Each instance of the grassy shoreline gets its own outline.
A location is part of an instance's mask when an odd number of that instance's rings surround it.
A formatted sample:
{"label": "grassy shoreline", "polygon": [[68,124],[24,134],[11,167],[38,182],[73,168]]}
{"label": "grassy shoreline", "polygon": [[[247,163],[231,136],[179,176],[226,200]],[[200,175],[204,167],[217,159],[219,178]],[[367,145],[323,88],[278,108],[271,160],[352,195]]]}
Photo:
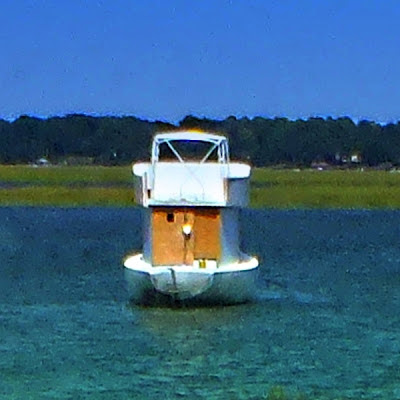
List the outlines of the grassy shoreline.
{"label": "grassy shoreline", "polygon": [[[287,209],[322,208],[400,209],[400,174],[385,171],[337,170],[324,171],[304,170],[277,170],[269,168],[255,168],[252,173],[250,196],[250,207]],[[89,166],[74,167],[64,166],[41,168],[20,165],[14,166],[0,165],[0,206],[58,206],[62,207],[101,206],[127,207],[135,205],[133,198],[133,180],[130,166],[117,167]]]}
{"label": "grassy shoreline", "polygon": [[391,209],[400,209],[400,174],[386,171],[339,170],[320,171],[310,170],[289,170],[255,169],[252,176],[251,185],[250,202],[253,207],[294,208],[335,208],[380,209],[384,208]]}

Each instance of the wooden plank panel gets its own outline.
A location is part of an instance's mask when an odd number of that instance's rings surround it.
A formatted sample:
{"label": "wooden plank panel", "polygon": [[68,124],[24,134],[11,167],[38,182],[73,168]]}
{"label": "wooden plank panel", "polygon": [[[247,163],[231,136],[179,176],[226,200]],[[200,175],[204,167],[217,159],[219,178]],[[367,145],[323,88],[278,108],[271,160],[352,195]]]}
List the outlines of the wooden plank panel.
{"label": "wooden plank panel", "polygon": [[[184,214],[180,211],[167,209],[153,209],[152,228],[152,243],[153,265],[165,265],[182,264],[184,256],[184,240],[182,232],[183,218]],[[173,221],[169,220],[168,214],[169,215],[173,214]]]}
{"label": "wooden plank panel", "polygon": [[219,260],[221,251],[220,234],[220,213],[218,209],[208,208],[209,209],[204,208],[202,209],[196,209],[195,214],[195,220],[193,229],[194,233],[195,246],[194,251],[194,258],[197,259],[202,258]]}
{"label": "wooden plank panel", "polygon": [[[153,265],[157,266],[168,265],[182,265],[180,264],[192,265],[194,260],[203,258],[219,260],[221,251],[220,234],[220,213],[218,209],[208,208],[179,208],[175,209],[165,208],[158,208],[153,210],[152,221],[152,239]],[[192,226],[192,234],[185,236],[182,231],[184,224],[188,224]]]}

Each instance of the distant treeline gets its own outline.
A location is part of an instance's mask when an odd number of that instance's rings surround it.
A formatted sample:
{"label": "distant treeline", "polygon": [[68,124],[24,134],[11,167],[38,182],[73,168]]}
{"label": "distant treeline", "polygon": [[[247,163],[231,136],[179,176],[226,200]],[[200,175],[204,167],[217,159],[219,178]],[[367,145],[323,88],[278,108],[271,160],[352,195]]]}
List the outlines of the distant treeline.
{"label": "distant treeline", "polygon": [[176,125],[158,121],[152,122],[132,117],[95,117],[78,114],[43,119],[27,116],[22,116],[12,122],[0,120],[0,164],[30,163],[44,156],[51,162],[61,162],[68,159],[87,160],[94,163],[108,165],[129,163],[133,161],[148,159],[152,137],[156,132],[183,129],[197,129],[225,134],[230,139],[231,158],[249,161],[256,166],[264,166],[281,164],[305,166],[315,162],[326,162],[330,164],[339,164],[348,162],[352,156],[364,165],[375,166],[383,164],[400,165],[400,122],[382,125],[369,121],[362,121],[355,123],[348,117],[336,118],[312,118],[294,121],[284,118],[236,118],[231,116],[223,120],[216,120],[187,116]]}

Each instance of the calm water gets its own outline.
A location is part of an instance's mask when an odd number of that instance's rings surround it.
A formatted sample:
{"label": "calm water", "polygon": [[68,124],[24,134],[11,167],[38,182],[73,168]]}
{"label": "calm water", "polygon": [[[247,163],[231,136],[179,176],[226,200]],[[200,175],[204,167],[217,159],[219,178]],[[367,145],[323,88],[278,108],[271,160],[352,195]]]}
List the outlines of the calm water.
{"label": "calm water", "polygon": [[259,286],[259,300],[253,304],[228,307],[170,309],[129,306],[121,264],[122,257],[132,249],[140,249],[140,212],[136,209],[62,209],[0,208],[0,399],[145,399],[160,396],[164,399],[262,399],[273,385],[283,385],[290,396],[302,391],[309,398],[400,399],[400,212],[340,211],[283,211],[253,210],[245,212],[242,219],[243,249],[259,256],[262,263]]}

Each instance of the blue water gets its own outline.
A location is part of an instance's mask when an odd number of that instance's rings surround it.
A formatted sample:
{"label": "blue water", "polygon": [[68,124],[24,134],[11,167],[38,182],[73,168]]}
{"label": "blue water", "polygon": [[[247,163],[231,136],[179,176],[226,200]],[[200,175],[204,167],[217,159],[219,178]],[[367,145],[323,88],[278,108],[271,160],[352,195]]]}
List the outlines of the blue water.
{"label": "blue water", "polygon": [[88,208],[84,209],[0,208],[0,399],[143,399],[160,397],[169,399],[263,399],[272,386],[282,385],[291,399],[303,392],[307,399],[400,399],[400,211],[288,211],[250,210],[243,213],[241,222],[244,251],[259,256],[261,262],[258,299],[254,304],[227,307],[195,308],[147,308],[129,305],[121,262],[124,255],[141,247],[141,217],[138,209]]}

